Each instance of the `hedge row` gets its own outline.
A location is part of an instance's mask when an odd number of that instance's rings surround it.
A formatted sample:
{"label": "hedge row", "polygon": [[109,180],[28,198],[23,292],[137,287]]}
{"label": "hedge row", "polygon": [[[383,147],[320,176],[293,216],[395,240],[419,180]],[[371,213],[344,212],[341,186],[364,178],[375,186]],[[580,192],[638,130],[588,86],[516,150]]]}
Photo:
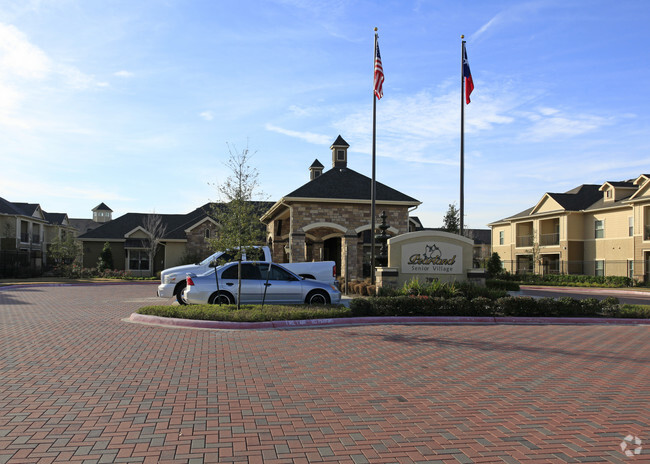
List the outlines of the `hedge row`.
{"label": "hedge row", "polygon": [[566,274],[548,274],[544,275],[530,274],[509,274],[507,273],[498,275],[499,280],[519,282],[519,283],[564,286],[593,287],[600,287],[617,288],[630,287],[634,285],[634,281],[628,277],[622,276],[595,276]]}
{"label": "hedge row", "polygon": [[350,309],[342,306],[297,306],[267,305],[263,307],[259,305],[242,305],[240,310],[236,310],[236,305],[206,305],[168,306],[149,306],[141,308],[136,312],[140,314],[164,317],[199,320],[241,322],[256,322],[290,320],[321,319],[350,317]]}
{"label": "hedge row", "polygon": [[351,300],[351,313],[352,317],[393,316],[472,316],[499,317],[503,316],[520,317],[601,317],[650,318],[650,306],[618,305],[618,299],[611,297],[604,300],[590,299],[577,300],[572,298],[545,298],[537,299],[529,297],[505,297],[494,300],[483,297],[471,299],[461,296],[450,298],[419,296],[402,296],[398,297],[379,297]]}

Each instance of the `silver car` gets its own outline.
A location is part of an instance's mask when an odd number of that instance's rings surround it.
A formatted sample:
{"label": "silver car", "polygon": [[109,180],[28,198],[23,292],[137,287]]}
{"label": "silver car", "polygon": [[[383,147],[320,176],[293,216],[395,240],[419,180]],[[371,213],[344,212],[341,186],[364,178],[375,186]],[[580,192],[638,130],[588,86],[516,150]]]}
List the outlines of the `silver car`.
{"label": "silver car", "polygon": [[[339,290],[334,286],[324,282],[302,278],[276,263],[260,262],[242,262],[241,299],[241,304],[259,304],[263,302],[267,304],[339,304],[341,297]],[[186,287],[183,292],[183,296],[188,304],[232,304],[236,303],[238,288],[238,267],[237,262],[226,264],[201,275],[188,274]],[[215,277],[215,269],[218,277],[218,283]]]}

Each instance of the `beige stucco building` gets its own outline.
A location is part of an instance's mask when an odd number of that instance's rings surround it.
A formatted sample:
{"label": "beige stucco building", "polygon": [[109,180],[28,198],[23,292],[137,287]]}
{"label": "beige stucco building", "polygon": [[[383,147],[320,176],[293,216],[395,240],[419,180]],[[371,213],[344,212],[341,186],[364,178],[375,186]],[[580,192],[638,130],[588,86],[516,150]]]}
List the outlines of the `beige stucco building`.
{"label": "beige stucco building", "polygon": [[564,193],[545,193],[536,205],[513,216],[489,224],[492,230],[492,250],[499,254],[506,270],[513,273],[550,273],[628,276],[637,280],[647,280],[650,275],[650,174],[643,174],[634,179],[624,181],[606,182],[601,185],[582,185]]}

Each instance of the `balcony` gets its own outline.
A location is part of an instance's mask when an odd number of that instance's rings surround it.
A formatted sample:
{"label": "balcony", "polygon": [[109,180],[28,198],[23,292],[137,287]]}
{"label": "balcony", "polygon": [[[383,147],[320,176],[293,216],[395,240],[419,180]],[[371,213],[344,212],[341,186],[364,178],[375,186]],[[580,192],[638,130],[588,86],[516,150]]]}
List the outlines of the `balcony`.
{"label": "balcony", "polygon": [[516,246],[519,247],[529,247],[533,245],[534,240],[534,236],[532,235],[522,235],[516,237]]}
{"label": "balcony", "polygon": [[20,236],[20,242],[23,243],[30,243],[30,234],[28,233],[21,233]]}
{"label": "balcony", "polygon": [[550,234],[542,234],[540,237],[540,246],[558,246],[559,244],[559,233],[552,233]]}

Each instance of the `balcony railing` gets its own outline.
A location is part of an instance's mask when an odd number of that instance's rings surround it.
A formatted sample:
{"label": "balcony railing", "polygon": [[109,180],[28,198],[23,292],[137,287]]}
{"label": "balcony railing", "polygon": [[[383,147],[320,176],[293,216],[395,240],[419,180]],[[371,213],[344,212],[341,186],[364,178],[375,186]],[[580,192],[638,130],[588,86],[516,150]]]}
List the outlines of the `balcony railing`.
{"label": "balcony railing", "polygon": [[21,233],[20,235],[20,239],[21,243],[29,243],[30,241],[30,234],[28,233]]}
{"label": "balcony railing", "polygon": [[542,234],[540,238],[540,245],[543,246],[555,246],[559,245],[559,233],[554,233],[550,234]]}
{"label": "balcony railing", "polygon": [[533,235],[526,235],[524,236],[518,236],[516,239],[516,245],[517,247],[521,247],[532,246],[533,244]]}

